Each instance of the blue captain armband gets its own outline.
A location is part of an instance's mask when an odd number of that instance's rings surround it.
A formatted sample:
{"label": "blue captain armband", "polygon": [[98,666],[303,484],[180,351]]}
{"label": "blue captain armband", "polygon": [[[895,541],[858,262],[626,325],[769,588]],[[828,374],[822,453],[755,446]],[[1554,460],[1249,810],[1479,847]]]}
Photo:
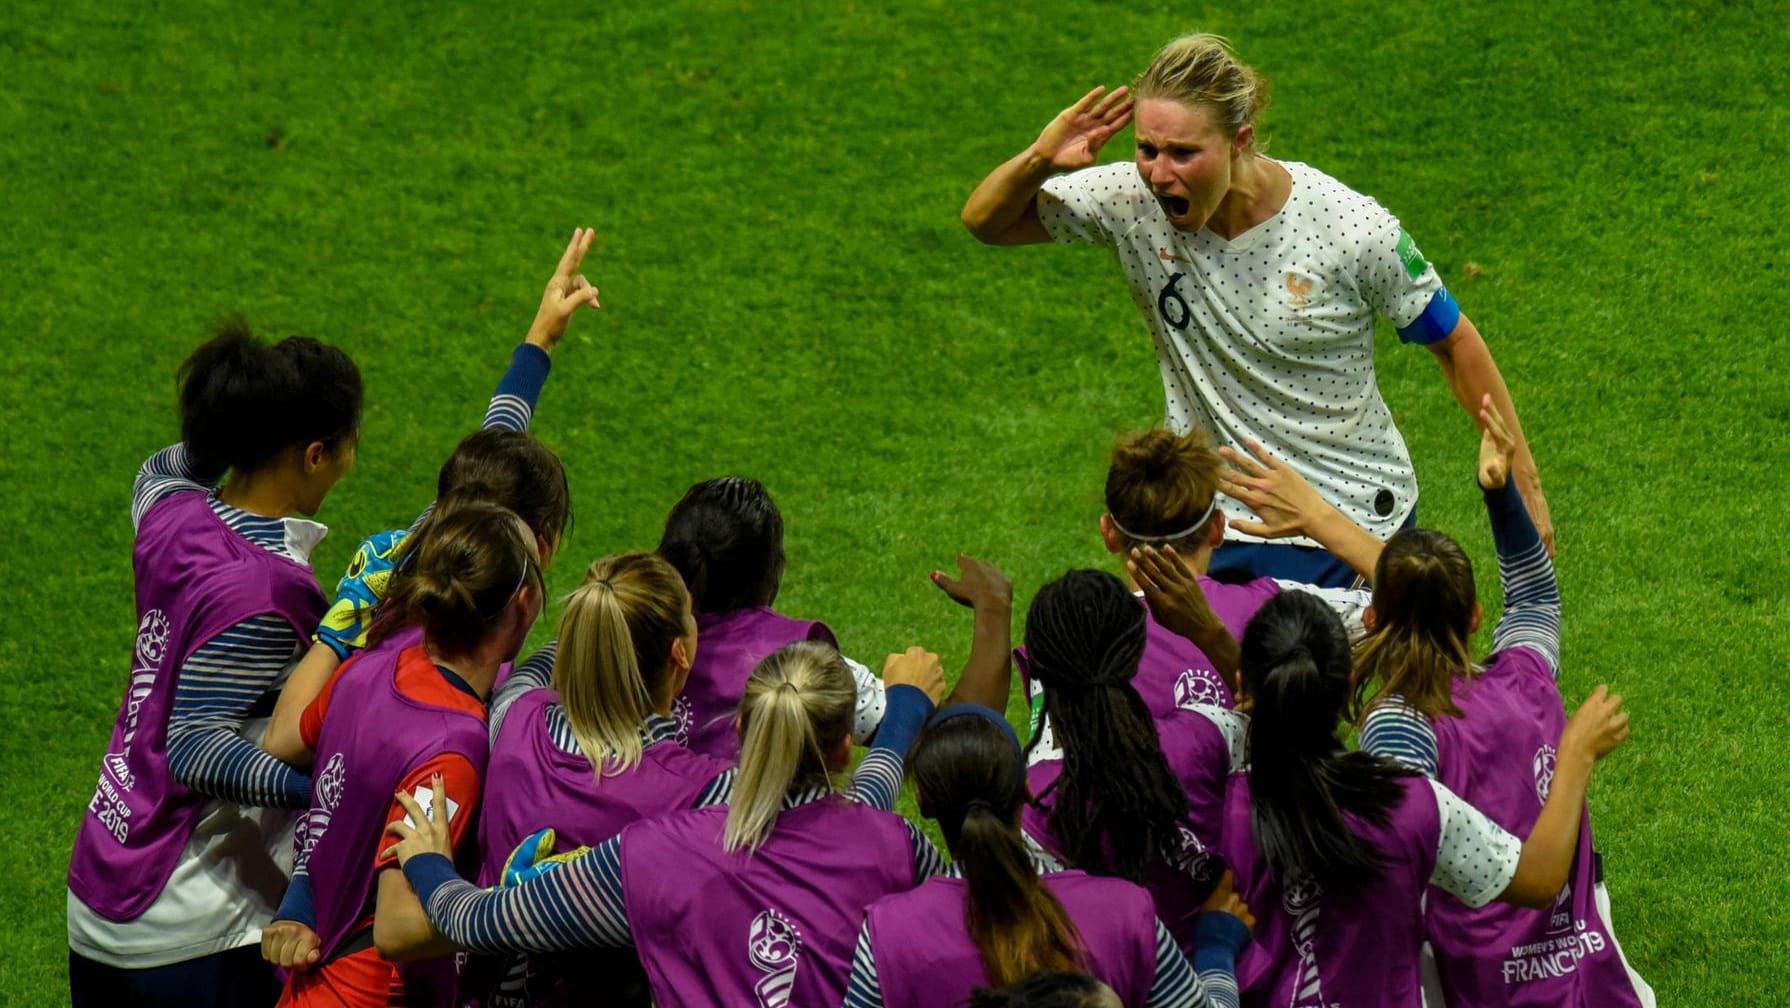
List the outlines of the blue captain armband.
{"label": "blue captain armband", "polygon": [[1459,305],[1446,288],[1442,287],[1437,290],[1421,314],[1412,323],[1397,329],[1401,342],[1427,346],[1441,341],[1450,335],[1460,320],[1461,312]]}

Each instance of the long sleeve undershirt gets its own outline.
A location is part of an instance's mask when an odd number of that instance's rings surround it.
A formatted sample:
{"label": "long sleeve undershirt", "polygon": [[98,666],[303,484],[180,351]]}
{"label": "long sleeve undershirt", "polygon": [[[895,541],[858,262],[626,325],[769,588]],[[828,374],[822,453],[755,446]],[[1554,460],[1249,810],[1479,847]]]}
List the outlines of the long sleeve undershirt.
{"label": "long sleeve undershirt", "polygon": [[[1553,564],[1513,483],[1507,483],[1503,488],[1483,491],[1498,557],[1505,610],[1493,634],[1493,653],[1517,647],[1529,648],[1540,656],[1558,679],[1560,658],[1561,602]],[[1360,734],[1361,750],[1389,757],[1434,778],[1439,766],[1436,737],[1431,721],[1396,694],[1376,705],[1365,717]]]}

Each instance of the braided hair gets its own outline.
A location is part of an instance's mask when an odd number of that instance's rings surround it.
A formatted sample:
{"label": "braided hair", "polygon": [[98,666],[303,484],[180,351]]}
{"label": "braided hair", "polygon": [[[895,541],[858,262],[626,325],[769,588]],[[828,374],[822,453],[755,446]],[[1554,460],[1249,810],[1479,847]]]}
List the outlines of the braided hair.
{"label": "braided hair", "polygon": [[1146,610],[1115,576],[1100,570],[1074,570],[1041,588],[1029,608],[1024,635],[1030,675],[1044,687],[1044,713],[1064,754],[1062,775],[1046,794],[1051,797],[1048,828],[1072,863],[1085,870],[1141,883],[1147,866],[1172,860],[1179,851],[1179,828],[1189,814],[1188,797],[1167,762],[1153,718],[1131,682],[1138,669],[1146,638]]}
{"label": "braided hair", "polygon": [[727,476],[695,483],[669,512],[657,552],[670,562],[687,584],[696,613],[720,612],[772,604],[778,592],[785,564],[783,517],[763,484],[745,477]]}

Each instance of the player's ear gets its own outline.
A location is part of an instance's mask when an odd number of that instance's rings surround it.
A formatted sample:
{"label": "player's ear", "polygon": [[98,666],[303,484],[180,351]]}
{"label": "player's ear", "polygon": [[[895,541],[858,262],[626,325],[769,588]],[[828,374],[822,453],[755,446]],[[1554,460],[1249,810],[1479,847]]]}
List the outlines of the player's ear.
{"label": "player's ear", "polygon": [[1234,157],[1244,153],[1253,153],[1255,128],[1253,123],[1245,123],[1237,132],[1232,140]]}
{"label": "player's ear", "polygon": [[1207,536],[1207,545],[1215,550],[1224,542],[1224,532],[1227,526],[1227,518],[1223,511],[1215,509],[1209,525]]}
{"label": "player's ear", "polygon": [[[1375,609],[1371,604],[1362,611],[1361,617],[1364,630],[1370,632],[1374,630],[1377,622],[1377,614]],[[1477,616],[1475,616],[1475,628],[1477,625]]]}
{"label": "player's ear", "polygon": [[1119,554],[1124,552],[1124,542],[1114,523],[1110,513],[1103,513],[1099,520],[1099,528],[1104,546],[1110,553]]}
{"label": "player's ear", "polygon": [[1481,625],[1483,613],[1482,606],[1476,601],[1473,607],[1469,628],[1469,635],[1478,632]]}

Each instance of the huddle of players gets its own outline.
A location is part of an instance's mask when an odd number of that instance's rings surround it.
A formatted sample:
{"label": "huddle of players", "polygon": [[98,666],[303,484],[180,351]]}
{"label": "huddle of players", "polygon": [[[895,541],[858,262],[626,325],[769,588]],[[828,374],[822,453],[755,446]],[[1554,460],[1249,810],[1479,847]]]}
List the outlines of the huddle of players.
{"label": "huddle of players", "polygon": [[[411,529],[369,538],[327,613],[304,557],[322,530],[305,519],[352,464],[359,421],[359,374],[341,352],[298,336],[269,347],[233,326],[194,353],[182,372],[182,442],[145,463],[133,502],[140,629],[135,674],[70,866],[71,987],[76,1001],[272,1002],[271,962],[285,971],[280,1004],[960,1004],[1085,1003],[1272,1004],[1415,1004],[1426,940],[1450,1004],[1641,1004],[1608,924],[1583,801],[1593,763],[1627,737],[1626,715],[1601,686],[1568,722],[1557,686],[1560,605],[1550,560],[1509,479],[1510,438],[1488,404],[1478,466],[1506,592],[1492,656],[1475,664],[1467,646],[1479,618],[1470,563],[1446,535],[1409,529],[1383,544],[1346,524],[1284,465],[1211,451],[1202,436],[1150,431],[1115,448],[1100,531],[1124,575],[1078,569],[1040,588],[1026,616],[1018,662],[1033,704],[1034,737],[1022,741],[1007,722],[1011,585],[993,566],[969,558],[934,582],[975,614],[971,655],[949,699],[937,656],[918,647],[889,657],[880,679],[842,656],[828,627],[773,610],[783,566],[781,515],[760,484],[736,477],[700,482],[672,509],[658,550],[599,558],[567,601],[556,642],[510,669],[536,617],[571,509],[563,466],[526,428],[565,324],[596,292],[576,271],[591,235],[576,234],[479,430],[442,466],[437,499]],[[1220,489],[1358,564],[1374,586],[1359,640],[1352,641],[1333,599],[1265,578],[1226,584],[1203,575],[1223,530]],[[953,859],[892,811],[904,770]],[[274,910],[247,863],[263,846],[293,877]],[[311,630],[318,634],[270,712],[264,702]],[[303,810],[295,840],[253,808]],[[1364,752],[1342,745],[1345,716],[1363,724]],[[840,793],[855,741],[872,747]]]}

